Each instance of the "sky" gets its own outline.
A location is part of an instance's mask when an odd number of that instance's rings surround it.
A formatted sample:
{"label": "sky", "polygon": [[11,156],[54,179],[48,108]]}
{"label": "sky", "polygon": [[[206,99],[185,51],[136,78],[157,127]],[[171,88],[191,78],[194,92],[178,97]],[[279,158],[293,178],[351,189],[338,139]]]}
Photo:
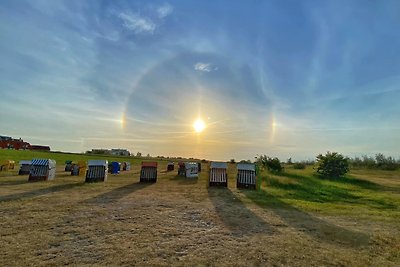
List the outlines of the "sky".
{"label": "sky", "polygon": [[[400,158],[400,1],[338,0],[315,1],[279,0],[154,1],[48,0],[23,1],[2,0],[0,6],[0,134],[24,139],[32,144],[49,145],[53,151],[83,152],[95,148],[125,148],[136,154],[191,157],[215,160],[250,159],[264,154],[284,160],[291,158],[295,160],[314,159],[317,154],[334,151],[350,156],[381,153]],[[199,133],[194,130],[193,123],[200,117],[207,127]]]}

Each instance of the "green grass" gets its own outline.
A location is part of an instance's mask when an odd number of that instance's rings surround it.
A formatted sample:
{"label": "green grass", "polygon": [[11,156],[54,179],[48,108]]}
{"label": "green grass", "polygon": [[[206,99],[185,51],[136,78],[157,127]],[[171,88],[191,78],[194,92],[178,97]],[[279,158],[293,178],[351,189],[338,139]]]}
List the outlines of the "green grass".
{"label": "green grass", "polygon": [[[337,179],[331,179],[323,178],[315,174],[311,166],[304,169],[295,169],[286,165],[285,171],[279,174],[275,174],[265,171],[259,173],[260,188],[257,192],[251,191],[245,192],[248,199],[262,206],[290,208],[291,207],[305,211],[319,212],[325,214],[336,214],[356,216],[369,219],[390,220],[388,221],[400,220],[400,171],[389,171],[362,169],[351,171],[347,176]],[[58,166],[63,165],[66,160],[77,160],[106,159],[110,161],[128,161],[135,165],[139,165],[145,158],[128,157],[104,155],[90,155],[54,152],[0,150],[0,160],[10,159],[16,161],[37,158],[50,158],[56,160]],[[0,172],[0,176],[10,175],[18,171],[18,164],[13,171],[5,172]],[[161,163],[167,159],[155,159]],[[229,175],[236,176],[233,172]]]}
{"label": "green grass", "polygon": [[260,191],[256,192],[247,192],[246,196],[258,204],[264,206],[275,207],[294,208],[306,211],[310,211],[319,212],[325,214],[336,214],[356,216],[362,218],[393,221],[400,221],[400,177],[399,172],[395,171],[390,173],[385,172],[387,184],[382,184],[379,176],[373,175],[369,175],[366,169],[363,173],[359,171],[338,179],[331,179],[323,178],[313,173],[312,167],[303,170],[287,169],[283,172],[279,174],[273,174],[265,171],[261,172],[262,185]]}
{"label": "green grass", "polygon": [[99,155],[90,155],[74,153],[49,152],[41,151],[17,150],[5,149],[0,149],[0,161],[5,160],[14,160],[16,164],[16,168],[18,168],[18,162],[21,160],[30,160],[36,158],[49,159],[53,159],[57,161],[57,165],[64,165],[66,160],[70,160],[74,161],[83,160],[85,161],[95,159],[104,159],[110,161],[108,162],[115,161],[121,162],[124,161],[130,162],[132,164],[139,164],[143,161],[150,160],[154,160],[159,162],[166,161],[166,159],[148,159],[144,157],[142,158],[123,156]]}
{"label": "green grass", "polygon": [[139,184],[140,165],[135,163],[143,160],[134,158],[132,170],[116,175],[109,175],[105,183],[84,183],[84,177],[72,176],[64,171],[63,164],[66,159],[74,160],[96,158],[122,161],[131,158],[109,157],[88,155],[2,150],[0,154],[0,159],[53,158],[58,161],[56,177],[53,181],[30,183],[27,175],[19,176],[15,170],[11,173],[0,172],[0,261],[0,266],[58,266],[65,265],[84,266],[88,265],[107,266],[257,266],[399,266],[400,260],[400,177],[399,172],[360,170],[353,171],[346,177],[337,180],[323,179],[314,175],[312,169],[298,170],[286,167],[284,173],[277,175],[264,171],[260,172],[261,182],[260,191],[236,189],[236,165],[228,164],[228,188],[208,187],[208,165],[204,164],[198,179],[188,179],[176,175],[178,171],[166,172],[167,162],[160,162],[157,184]]}

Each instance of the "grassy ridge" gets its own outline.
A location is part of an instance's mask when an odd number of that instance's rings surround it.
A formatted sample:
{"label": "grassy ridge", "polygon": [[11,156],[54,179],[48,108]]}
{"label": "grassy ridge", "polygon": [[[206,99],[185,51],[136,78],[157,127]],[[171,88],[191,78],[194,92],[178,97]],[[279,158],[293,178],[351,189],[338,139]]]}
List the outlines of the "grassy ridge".
{"label": "grassy ridge", "polygon": [[[125,161],[130,162],[133,164],[138,164],[147,159],[146,158],[142,158],[123,156],[101,155],[92,155],[73,153],[51,152],[40,151],[18,150],[0,149],[0,160],[14,160],[17,164],[21,160],[30,160],[35,158],[52,159],[56,160],[57,165],[63,165],[66,160],[86,160],[84,161],[95,159],[104,159],[110,161]],[[163,161],[157,159],[158,162]]]}

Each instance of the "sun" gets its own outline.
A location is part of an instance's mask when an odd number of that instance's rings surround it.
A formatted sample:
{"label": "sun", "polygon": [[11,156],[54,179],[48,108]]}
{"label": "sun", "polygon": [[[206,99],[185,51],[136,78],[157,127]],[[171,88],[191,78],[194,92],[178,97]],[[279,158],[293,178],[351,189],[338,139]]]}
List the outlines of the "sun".
{"label": "sun", "polygon": [[204,130],[206,126],[203,120],[202,119],[198,119],[193,123],[193,127],[195,131],[195,132],[199,133],[203,131]]}

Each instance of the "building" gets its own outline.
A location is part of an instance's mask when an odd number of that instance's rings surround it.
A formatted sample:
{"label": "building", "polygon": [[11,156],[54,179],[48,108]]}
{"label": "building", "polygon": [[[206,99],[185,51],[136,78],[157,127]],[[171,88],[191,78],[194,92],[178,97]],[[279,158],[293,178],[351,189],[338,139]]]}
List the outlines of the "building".
{"label": "building", "polygon": [[111,155],[120,156],[129,156],[132,154],[126,149],[111,149],[110,153]]}
{"label": "building", "polygon": [[24,142],[21,138],[17,139],[13,139],[12,137],[4,136],[0,136],[0,148],[4,149],[8,149],[23,150],[30,149],[30,145],[28,142]]}
{"label": "building", "polygon": [[89,151],[86,153],[91,154],[111,155],[116,156],[129,156],[132,154],[126,149],[92,149],[89,153]]}
{"label": "building", "polygon": [[35,145],[30,145],[29,150],[33,150],[44,151],[50,151],[50,147],[49,146]]}
{"label": "building", "polygon": [[5,136],[0,136],[0,148],[5,149],[25,150],[33,150],[50,151],[50,147],[49,146],[35,145],[31,145],[30,143],[26,142],[20,138],[19,139],[15,139],[11,137]]}

